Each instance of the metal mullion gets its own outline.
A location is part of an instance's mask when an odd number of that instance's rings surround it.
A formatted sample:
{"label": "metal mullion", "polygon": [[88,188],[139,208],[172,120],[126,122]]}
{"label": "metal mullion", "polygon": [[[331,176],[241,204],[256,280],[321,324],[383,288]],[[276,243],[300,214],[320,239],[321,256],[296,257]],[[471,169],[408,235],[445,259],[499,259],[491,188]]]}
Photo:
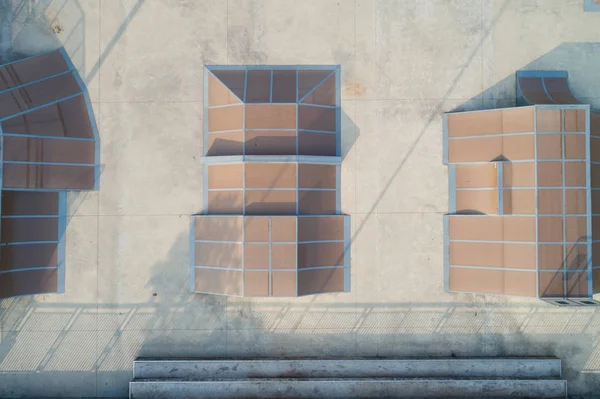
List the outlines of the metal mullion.
{"label": "metal mullion", "polygon": [[57,218],[60,216],[57,214],[55,215],[17,215],[1,216],[2,219],[31,219],[50,218]]}
{"label": "metal mullion", "polygon": [[[295,189],[296,195],[296,217],[299,213],[299,192],[300,194],[299,185],[299,164],[297,163],[295,164],[296,168],[296,191]],[[297,236],[296,239],[297,241]]]}
{"label": "metal mullion", "polygon": [[[313,129],[299,129],[300,131],[305,132],[314,133],[325,134],[338,135],[338,132],[336,131],[315,130]],[[304,106],[303,104],[302,106]]]}
{"label": "metal mullion", "polygon": [[[326,192],[337,191],[337,189],[333,188],[298,188],[298,191],[324,191]],[[282,190],[288,190],[286,189],[279,189]],[[337,166],[339,165],[334,165]]]}
{"label": "metal mullion", "polygon": [[[494,187],[477,187],[471,188],[467,187],[465,188],[456,188],[456,191],[491,191],[500,189],[502,188]],[[532,189],[535,187],[522,187],[522,189],[526,189],[527,188]]]}
{"label": "metal mullion", "polygon": [[[210,136],[211,135],[216,135],[230,133],[234,133],[246,130],[242,127],[241,129],[226,130],[222,130],[209,132],[207,130],[206,134]],[[243,116],[245,115],[245,107],[243,104],[242,107],[244,107]]]}
{"label": "metal mullion", "polygon": [[[3,187],[3,171],[4,151],[4,136],[2,126],[0,123],[0,191]],[[0,217],[2,214],[2,195],[0,195]],[[0,239],[2,234],[2,232],[0,228]]]}
{"label": "metal mullion", "polygon": [[51,106],[55,105],[61,102],[75,98],[84,94],[83,92],[78,92],[78,93],[64,97],[54,101],[46,103],[42,105],[30,108],[26,110],[4,117],[0,118],[0,122],[19,116],[35,111]]}
{"label": "metal mullion", "polygon": [[[301,244],[305,244],[324,243],[342,243],[346,241],[344,240],[313,240],[311,241],[299,241],[296,243]],[[281,243],[283,244],[287,244],[287,245],[291,244],[295,244],[293,243]]]}
{"label": "metal mullion", "polygon": [[249,69],[245,68],[245,74],[244,89],[244,93],[242,102],[245,103],[246,103],[247,94],[247,90],[248,74],[248,70]]}
{"label": "metal mullion", "polygon": [[190,222],[190,277],[189,288],[190,293],[195,291],[195,268],[196,264],[195,260],[196,234],[196,216],[192,215]]}
{"label": "metal mullion", "polygon": [[299,100],[299,71],[300,70],[296,69],[296,155],[299,156],[299,133],[300,135],[299,128],[298,118],[299,116],[299,104],[298,106]]}
{"label": "metal mullion", "polygon": [[307,267],[302,269],[302,271],[306,271],[322,269],[349,269],[349,267],[345,266],[314,266],[312,267]]}
{"label": "metal mullion", "polygon": [[[250,245],[267,245],[270,243],[267,241],[263,242],[261,241],[257,241],[255,242],[248,242],[245,244]],[[276,242],[277,245],[281,244],[282,245],[288,245],[295,244],[295,242],[286,241]]]}
{"label": "metal mullion", "polygon": [[0,275],[5,274],[22,272],[26,271],[45,270],[58,269],[58,266],[41,266],[37,267],[29,267],[25,268],[9,269],[0,271]]}
{"label": "metal mullion", "polygon": [[[451,215],[456,212],[456,166],[449,163],[448,168],[448,191],[449,195],[448,204],[448,211]],[[447,228],[445,231],[447,232]]]}
{"label": "metal mullion", "polygon": [[[489,165],[491,161],[458,161],[454,162],[450,162],[447,164],[452,165]],[[535,162],[535,159],[525,159],[521,160],[511,160],[510,163],[530,163]]]}
{"label": "metal mullion", "polygon": [[592,250],[593,252],[592,243],[592,200],[591,177],[591,158],[590,115],[591,111],[589,105],[585,111],[586,119],[586,165],[586,182],[587,186],[586,197],[587,231],[588,240],[587,247],[587,259],[588,281],[588,296],[593,296],[594,291],[593,286],[593,269]]}
{"label": "metal mullion", "polygon": [[322,165],[337,165],[341,163],[341,157],[332,156],[288,155],[252,155],[246,156],[239,155],[235,156],[205,156],[200,158],[200,163],[207,165],[221,165],[247,163],[291,163],[298,162],[303,164]]}
{"label": "metal mullion", "polygon": [[[537,114],[538,108],[534,106],[534,142],[534,174],[535,196],[535,240],[536,256],[535,260],[536,268],[535,270],[536,274],[536,297],[540,298],[539,285],[539,246],[540,248],[539,239],[539,197],[538,174],[538,154],[537,147],[538,143],[537,122]],[[518,85],[518,78],[517,83]]]}
{"label": "metal mullion", "polygon": [[74,163],[60,162],[50,162],[28,161],[3,161],[4,164],[28,165],[38,165],[61,166],[68,166],[89,167],[93,167],[97,165],[93,164]]}
{"label": "metal mullion", "polygon": [[295,270],[296,278],[296,297],[300,296],[299,295],[299,278],[298,261],[298,257],[299,245],[298,241],[299,237],[299,220],[297,216],[295,220],[296,222],[296,258],[295,256],[296,262],[296,266]]}
{"label": "metal mullion", "polygon": [[272,105],[273,101],[273,90],[274,76],[274,72],[271,68],[270,75],[270,102]]}
{"label": "metal mullion", "polygon": [[[546,84],[546,77],[543,77],[543,75],[540,79],[542,83],[543,88],[546,95],[554,104],[558,104],[556,100],[551,96],[550,95],[547,89]],[[563,126],[564,124],[564,118],[563,120]],[[564,133],[564,127],[562,130],[563,130]],[[561,111],[562,113],[562,108]]]}
{"label": "metal mullion", "polygon": [[[578,269],[576,270],[567,270],[566,273],[573,273],[571,274],[580,273],[586,273],[587,271],[582,269]],[[555,273],[555,271],[551,270],[540,270],[540,273]]]}
{"label": "metal mullion", "polygon": [[[243,269],[239,268],[227,268],[223,267],[205,266],[196,266],[196,268],[201,269],[213,270],[232,271],[242,272]],[[252,268],[250,273],[259,272],[269,272],[269,268]]]}
{"label": "metal mullion", "polygon": [[207,106],[207,109],[211,110],[212,109],[229,108],[234,107],[238,107],[244,104],[237,103],[233,103],[231,104],[225,104],[219,105]]}
{"label": "metal mullion", "polygon": [[[273,131],[277,131],[275,132],[284,131],[293,131],[296,129],[287,128],[283,128],[279,129],[275,128],[267,128],[263,129],[257,128],[249,128],[248,131],[268,131],[266,132]],[[275,105],[296,105],[294,104],[284,104],[278,103]]]}
{"label": "metal mullion", "polygon": [[2,243],[2,246],[24,245],[28,245],[47,244],[59,244],[60,240],[42,240],[38,241],[22,241],[8,242]]}
{"label": "metal mullion", "polygon": [[0,94],[8,93],[8,92],[16,90],[19,90],[25,87],[29,86],[46,81],[71,73],[72,74],[74,70],[70,69],[53,75],[48,76],[25,83],[17,85],[14,86],[6,89],[0,90]]}
{"label": "metal mullion", "polygon": [[326,81],[332,76],[335,74],[336,70],[334,69],[322,80],[316,85],[306,94],[300,99],[298,101],[299,103],[303,101],[318,88]]}
{"label": "metal mullion", "polygon": [[193,267],[201,269],[222,270],[229,271],[240,271],[244,270],[242,268],[224,267],[217,266],[201,265],[196,265]]}
{"label": "metal mullion", "polygon": [[65,290],[65,274],[66,252],[66,238],[67,216],[67,204],[66,191],[59,192],[58,221],[58,234],[57,255],[57,292],[62,294]]}
{"label": "metal mullion", "polygon": [[503,199],[504,194],[503,171],[503,162],[498,162],[497,165],[497,184],[498,208],[497,212],[500,216],[504,214],[504,197]]}
{"label": "metal mullion", "polygon": [[[29,56],[16,60],[5,63],[0,66],[5,67],[15,64],[34,58],[48,55],[57,51],[60,51],[60,49],[53,49],[48,51],[47,51],[37,54]],[[61,9],[62,11],[62,6]]]}
{"label": "metal mullion", "polygon": [[[204,71],[203,82],[204,91],[203,96],[203,104],[204,108],[203,112],[203,145],[202,152],[203,156],[206,156],[208,152],[209,144],[208,136],[210,132],[209,131],[208,126],[209,114],[208,110],[209,100],[208,90],[209,86],[209,74],[214,76],[205,65]],[[204,174],[205,178],[208,176]],[[206,203],[202,205],[206,206]]]}
{"label": "metal mullion", "polygon": [[195,291],[195,293],[200,294],[206,294],[219,296],[226,297],[240,297],[240,295],[226,294],[213,292],[203,291]]}
{"label": "metal mullion", "polygon": [[246,156],[246,110],[246,106],[244,103],[243,108],[243,114],[242,112],[243,118],[243,127],[242,131],[243,137],[242,136],[243,147],[242,156]]}
{"label": "metal mullion", "polygon": [[567,135],[585,135],[585,132],[541,132],[538,134],[543,135],[552,135],[561,134],[563,133]]}
{"label": "metal mullion", "polygon": [[448,137],[448,140],[463,140],[474,139],[491,138],[498,137],[503,138],[501,137],[520,136],[533,135],[537,133],[533,132],[519,132],[517,133],[502,133],[482,135],[457,136],[453,137]]}
{"label": "metal mullion", "polygon": [[63,140],[86,141],[97,141],[93,138],[68,137],[64,136],[49,136],[33,134],[8,133],[1,133],[5,136],[10,137],[17,137],[31,139],[33,138],[38,139],[46,139]]}
{"label": "metal mullion", "polygon": [[244,218],[246,217],[242,216],[242,248],[241,246],[242,252],[242,296],[245,296],[245,222]]}
{"label": "metal mullion", "polygon": [[[336,155],[341,157],[342,151],[342,139],[341,116],[341,111],[342,107],[341,102],[341,65],[337,65],[335,71],[335,88],[336,98],[335,102],[336,108],[336,146]],[[338,186],[340,190],[341,190],[341,186]],[[340,166],[340,172],[341,170],[341,164]],[[341,182],[341,176],[340,178],[340,184]]]}
{"label": "metal mullion", "polygon": [[[527,272],[532,273],[536,271],[532,269],[509,268],[501,267],[488,266],[480,265],[476,266],[464,265],[449,265],[450,268],[461,269],[468,269],[487,270],[508,271]],[[329,266],[329,268],[338,267],[342,267],[340,266]],[[539,271],[542,272],[544,271]]]}
{"label": "metal mullion", "polygon": [[268,295],[272,297],[272,217],[268,217],[268,221],[269,249],[269,257],[268,278]]}
{"label": "metal mullion", "polygon": [[[263,188],[248,188],[245,190],[250,191],[292,191],[296,189],[292,188],[283,188],[269,187],[265,187]],[[310,191],[308,190],[315,191],[335,191],[332,189],[302,189],[305,191]]]}
{"label": "metal mullion", "polygon": [[[296,69],[301,70],[319,70],[332,71],[332,64],[299,65],[279,64],[274,65],[269,65],[267,69],[280,70],[292,70]],[[258,64],[252,65],[232,65],[216,64],[214,65],[206,65],[211,70],[264,70],[267,68],[263,65]]]}
{"label": "metal mullion", "polygon": [[[193,240],[193,242],[198,243],[217,244],[239,244],[243,242],[237,241],[227,241],[207,240]],[[251,244],[259,244],[261,243],[254,242],[252,243],[248,243]]]}
{"label": "metal mullion", "polygon": [[[524,244],[536,244],[536,242],[530,241],[504,241],[482,240],[461,240],[451,239],[450,242],[469,243],[476,243],[499,244],[515,244],[519,245]],[[565,243],[564,241],[554,242],[556,241],[546,241],[542,244],[548,244],[561,245]],[[567,241],[566,244],[580,244],[580,242],[571,242]],[[534,217],[531,215],[519,215],[519,217]],[[561,217],[558,215],[551,215],[555,217]],[[464,216],[462,215],[449,215],[452,216]],[[504,215],[505,217],[510,215]],[[599,240],[594,242],[600,242]]]}
{"label": "metal mullion", "polygon": [[[563,297],[566,298],[568,297],[567,286],[567,272],[566,274],[567,266],[567,249],[566,224],[567,220],[566,215],[566,187],[565,183],[566,179],[565,172],[565,137],[564,133],[565,129],[564,122],[564,109],[561,109],[561,130],[563,133],[561,134],[562,148],[561,147],[562,155],[562,160],[561,164],[562,170],[562,185],[563,227],[563,260],[564,258],[563,267],[563,288],[564,290]],[[544,87],[545,89],[545,82]]]}
{"label": "metal mullion", "polygon": [[314,104],[302,103],[302,106],[310,107],[321,108],[335,109],[338,107],[334,105],[332,105]]}
{"label": "metal mullion", "polygon": [[82,92],[83,98],[85,104],[90,125],[92,129],[94,138],[94,190],[100,190],[100,180],[101,168],[100,170],[101,161],[100,134],[98,130],[96,119],[88,89],[85,83],[75,67],[66,51],[64,47],[59,50],[64,60],[69,66],[69,67],[73,72],[72,74]]}
{"label": "metal mullion", "polygon": [[[492,240],[461,240],[452,239],[448,240],[451,242],[468,243],[478,243],[499,244],[505,244],[503,243],[510,244],[536,244],[536,242],[532,241],[508,241],[502,240],[498,241]],[[452,215],[450,216],[454,216],[456,215]]]}
{"label": "metal mullion", "polygon": [[[561,159],[556,160],[548,159],[543,159],[545,160],[540,160],[538,161],[542,163],[545,162],[559,162],[564,160],[565,163],[583,163],[586,161],[583,159],[565,159],[561,160]],[[559,134],[561,133],[556,133]]]}

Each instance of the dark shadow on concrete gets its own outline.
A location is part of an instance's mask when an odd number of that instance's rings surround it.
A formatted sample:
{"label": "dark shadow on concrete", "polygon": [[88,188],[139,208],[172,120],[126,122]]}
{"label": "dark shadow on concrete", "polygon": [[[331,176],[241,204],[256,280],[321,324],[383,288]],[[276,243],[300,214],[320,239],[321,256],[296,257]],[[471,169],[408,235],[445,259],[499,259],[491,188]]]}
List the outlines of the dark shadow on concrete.
{"label": "dark shadow on concrete", "polygon": [[102,52],[93,65],[86,65],[86,16],[82,6],[86,0],[3,0],[0,4],[0,63],[14,61],[25,57],[50,51],[62,47],[66,49],[85,83],[89,83],[99,71],[100,67],[114,48],[131,22],[139,11],[145,0],[137,0],[131,10],[104,49],[98,49]]}
{"label": "dark shadow on concrete", "polygon": [[101,50],[102,52],[96,64],[90,68],[89,73],[88,71],[83,80],[87,83],[98,73],[101,66],[104,62],[131,22],[139,11],[139,10],[146,0],[137,0],[137,1],[129,13],[121,24],[116,33],[104,49]]}
{"label": "dark shadow on concrete", "polygon": [[344,160],[348,154],[351,150],[358,139],[360,135],[360,130],[359,128],[349,115],[347,115],[342,109],[341,114],[341,156]]}
{"label": "dark shadow on concrete", "polygon": [[[585,104],[590,104],[593,110],[600,111],[600,43],[595,42],[579,43],[566,42],[561,44],[542,56],[523,66],[518,70],[525,71],[541,70],[546,71],[567,71],[569,75],[569,83],[571,90],[577,99]],[[449,112],[458,112],[466,110],[504,108],[517,106],[516,71],[515,71],[478,95]]]}
{"label": "dark shadow on concrete", "polygon": [[[98,375],[99,387],[105,395],[126,396],[131,374],[131,357],[176,358],[223,358],[388,357],[413,358],[491,356],[555,356],[563,359],[563,376],[569,380],[571,397],[594,397],[600,385],[600,343],[597,337],[597,326],[600,321],[600,312],[574,312],[570,309],[557,309],[540,302],[523,309],[518,304],[502,303],[487,304],[485,309],[473,308],[471,302],[441,303],[337,303],[333,302],[309,303],[275,299],[268,302],[188,293],[187,269],[176,261],[187,250],[188,238],[183,233],[175,242],[169,256],[151,266],[154,277],[146,285],[157,295],[146,303],[123,303],[115,305],[37,303],[27,298],[10,300],[0,318],[9,330],[4,332],[0,344],[0,362],[5,389],[14,387],[10,377],[21,384],[11,391],[17,395],[45,396],[69,392]],[[73,338],[80,335],[84,343],[87,331],[76,328],[98,311],[98,358],[92,348],[81,347],[81,353],[73,354]],[[36,335],[26,331],[42,322],[62,327],[53,334]],[[23,345],[36,346],[29,358],[17,358],[24,353]],[[24,384],[23,374],[35,374],[36,384]],[[497,318],[506,312],[516,315],[510,320]],[[577,333],[578,339],[560,339]],[[355,306],[363,311],[355,313]],[[48,381],[46,386],[37,381]]]}
{"label": "dark shadow on concrete", "polygon": [[3,62],[11,62],[25,57],[39,54],[63,47],[69,52],[76,67],[80,70],[85,69],[85,35],[86,19],[79,0],[49,0],[43,1],[23,0],[15,1],[2,1],[0,13],[3,17],[0,54]]}

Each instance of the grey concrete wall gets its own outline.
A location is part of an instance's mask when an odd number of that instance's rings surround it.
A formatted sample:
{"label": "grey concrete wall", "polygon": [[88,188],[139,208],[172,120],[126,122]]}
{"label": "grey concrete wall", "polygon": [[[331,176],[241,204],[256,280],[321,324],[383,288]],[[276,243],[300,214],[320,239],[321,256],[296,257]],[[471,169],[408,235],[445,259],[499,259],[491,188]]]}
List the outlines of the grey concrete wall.
{"label": "grey concrete wall", "polygon": [[566,382],[558,380],[475,380],[387,379],[383,380],[365,379],[297,380],[293,379],[283,380],[256,379],[243,381],[165,381],[131,382],[130,387],[130,398],[180,398],[184,397],[207,398],[311,398],[347,398],[367,396],[373,398],[393,397],[398,398],[450,398],[454,397],[467,398],[503,397],[552,398],[566,397]]}
{"label": "grey concrete wall", "polygon": [[417,359],[413,360],[379,359],[349,359],[323,360],[313,359],[291,360],[139,360],[134,363],[134,379],[184,378],[188,379],[229,378],[239,379],[252,378],[347,378],[368,377],[379,378],[383,377],[394,378],[464,378],[471,377],[518,378],[561,378],[561,360],[554,358],[505,359],[491,358],[475,358],[473,359]]}

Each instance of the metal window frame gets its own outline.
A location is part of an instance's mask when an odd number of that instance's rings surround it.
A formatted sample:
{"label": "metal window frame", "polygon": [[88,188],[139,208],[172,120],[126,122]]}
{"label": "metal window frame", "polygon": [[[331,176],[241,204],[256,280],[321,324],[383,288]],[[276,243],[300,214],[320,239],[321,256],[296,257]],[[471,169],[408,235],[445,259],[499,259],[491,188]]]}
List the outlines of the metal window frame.
{"label": "metal window frame", "polygon": [[600,4],[596,4],[593,0],[584,0],[584,12],[600,12]]}
{"label": "metal window frame", "polygon": [[[305,270],[336,268],[344,269],[344,292],[350,291],[351,233],[350,217],[341,213],[341,70],[339,65],[240,65],[236,66],[224,65],[204,65],[204,115],[203,156],[199,159],[204,172],[203,187],[204,213],[192,215],[190,236],[191,253],[190,266],[190,291],[195,292],[195,268],[215,268],[211,266],[203,266],[195,265],[195,244],[205,240],[195,240],[195,218],[200,217],[239,217],[256,216],[260,215],[246,215],[244,197],[241,214],[208,214],[208,193],[215,191],[230,191],[222,189],[209,189],[208,169],[209,165],[222,165],[256,163],[294,163],[296,167],[296,215],[281,215],[281,217],[294,217],[296,221],[296,241],[288,243],[296,245],[296,252],[300,244],[328,242],[344,242],[343,266],[324,266],[300,269]],[[296,71],[296,102],[288,104],[296,106],[296,129],[245,129],[245,114],[248,78],[248,70],[271,70],[271,77],[269,103],[253,103],[252,105],[273,104],[273,89],[274,71],[281,70]],[[208,110],[226,106],[244,106],[243,127],[243,148],[242,155],[234,156],[207,156],[209,135],[232,132],[240,132],[238,130],[208,132]],[[283,155],[246,155],[246,131],[288,131],[296,133],[296,155],[287,156]],[[243,100],[233,93],[241,103],[221,106],[208,106],[208,82],[210,74],[226,86],[213,72],[221,70],[244,71],[245,75]],[[302,242],[298,240],[299,221],[300,217],[343,217],[344,227],[344,240],[323,240]],[[299,189],[299,164],[320,165],[331,165],[336,167],[336,188],[328,189]],[[312,215],[301,215],[299,207],[299,191],[336,191],[336,214]],[[298,115],[300,106],[327,108],[336,110],[335,131],[326,131],[306,129],[299,129]],[[299,137],[302,132],[310,132],[336,135],[336,156],[320,156],[300,155]],[[304,100],[335,74],[335,87],[336,105],[304,104]],[[299,98],[299,72],[304,70],[320,70],[330,72],[308,92]],[[296,292],[294,297],[298,297],[299,280],[298,257],[296,255],[296,268],[292,270],[276,269],[277,272],[294,272],[296,276]],[[263,271],[269,271],[269,295],[272,296],[272,266],[271,251],[269,251],[269,267]],[[262,215],[269,218],[269,249],[272,249],[271,229],[273,218],[277,215]],[[234,190],[243,190],[245,198],[245,167],[243,167],[242,188]],[[245,237],[242,230],[242,263],[244,256]],[[245,296],[245,280],[242,274],[242,296]],[[239,295],[221,294],[215,293],[216,295],[235,296]],[[292,190],[290,189],[280,189],[266,188],[270,190]],[[241,272],[245,272],[245,265],[242,264]],[[278,106],[286,103],[277,103]],[[258,271],[263,269],[251,269]]]}
{"label": "metal window frame", "polygon": [[[58,213],[54,215],[1,216],[5,218],[57,218],[58,223],[58,241],[36,241],[3,243],[1,246],[47,244],[57,244],[57,267],[37,267],[6,270],[0,271],[0,274],[33,270],[40,270],[57,269],[57,290],[40,292],[37,294],[60,293],[65,293],[66,259],[66,232],[68,221],[67,191],[79,192],[91,190],[81,189],[61,189],[4,187],[3,176],[3,164],[45,165],[94,167],[94,185],[93,190],[99,190],[101,169],[100,158],[100,137],[93,109],[87,88],[68,54],[64,48],[60,48],[7,63],[1,66],[16,64],[26,60],[58,52],[67,66],[67,70],[62,72],[9,88],[1,92],[5,93],[58,77],[71,74],[80,89],[77,93],[16,113],[0,118],[0,191],[36,192],[52,192],[58,194]],[[4,132],[1,122],[45,108],[77,97],[83,96],[88,119],[92,130],[93,138],[50,136],[39,134],[20,134],[8,132]],[[17,137],[61,140],[94,141],[94,164],[53,162],[30,162],[4,161],[4,137]],[[1,213],[1,195],[0,197],[0,217]],[[31,296],[29,294],[16,296]]]}
{"label": "metal window frame", "polygon": [[[335,215],[259,215],[195,214],[191,216],[190,229],[190,282],[189,289],[191,293],[212,294],[233,297],[246,297],[244,275],[246,269],[242,253],[242,263],[240,267],[232,267],[209,265],[197,265],[195,261],[195,247],[196,243],[236,244],[242,247],[246,245],[269,245],[269,263],[266,268],[250,269],[254,271],[269,272],[269,297],[273,297],[272,292],[272,272],[294,273],[296,278],[296,290],[294,296],[276,296],[280,298],[292,298],[322,294],[322,292],[304,295],[298,295],[299,289],[299,272],[323,269],[344,269],[344,289],[336,292],[351,292],[351,222],[350,215],[343,214]],[[302,268],[298,268],[298,256],[296,256],[296,265],[294,269],[273,269],[272,264],[271,252],[273,244],[280,245],[295,245],[297,252],[301,244],[316,244],[320,243],[344,243],[343,265],[325,265]],[[234,271],[242,272],[242,295],[227,294],[205,291],[196,291],[195,286],[195,269]],[[195,228],[197,218],[242,218],[242,236],[241,241],[225,241],[196,239]],[[342,240],[327,240],[299,241],[299,218],[316,218],[318,217],[343,218],[344,236]],[[263,217],[268,218],[269,228],[269,242],[246,242],[244,233],[245,227],[244,219],[248,217]],[[289,242],[272,242],[272,219],[279,218],[295,218],[296,240]]]}
{"label": "metal window frame", "polygon": [[[537,256],[539,244],[538,217],[543,216],[561,217],[563,221],[563,242],[546,242],[542,244],[563,244],[563,258],[566,263],[566,244],[582,244],[578,242],[568,242],[566,236],[566,217],[572,216],[581,217],[586,217],[588,238],[587,245],[588,260],[586,270],[568,270],[566,264],[563,263],[564,297],[559,300],[576,301],[590,301],[593,295],[592,278],[593,265],[592,260],[592,241],[591,237],[592,221],[591,194],[593,190],[591,186],[591,165],[599,162],[592,162],[590,154],[590,106],[583,104],[548,104],[538,105],[526,103],[526,106],[534,106],[534,132],[513,134],[520,135],[534,134],[534,160],[519,160],[510,162],[535,162],[535,187],[519,187],[511,189],[524,189],[535,190],[536,213],[529,215],[503,215],[500,206],[503,199],[499,198],[499,211],[497,215],[488,214],[484,215],[456,214],[456,191],[483,190],[493,190],[493,188],[456,189],[456,165],[468,165],[487,164],[491,162],[448,162],[448,140],[463,139],[463,137],[453,138],[448,138],[448,113],[443,115],[443,162],[448,165],[449,214],[444,215],[444,287],[446,292],[465,292],[449,290],[449,272],[451,267],[467,267],[479,269],[494,269],[486,266],[468,266],[450,265],[449,257],[450,253],[450,242],[499,243],[524,244],[536,244],[536,297],[546,301],[553,298],[543,297],[539,291],[539,273],[545,273],[550,271],[540,270]],[[536,242],[519,242],[476,240],[451,240],[449,236],[449,226],[450,216],[471,217],[506,217],[510,216],[521,217],[535,217]],[[546,214],[540,214],[538,210],[538,190],[561,189],[563,198],[563,213],[554,215]],[[537,165],[541,162],[561,162],[562,178],[562,185],[558,187],[539,187],[537,183]],[[562,159],[538,159],[537,150],[537,136],[544,134],[561,134]],[[561,110],[561,132],[537,132],[537,111],[546,109]],[[586,159],[582,160],[565,159],[565,137],[569,134],[578,134],[586,136]],[[567,286],[567,276],[573,273],[588,273],[588,298],[581,297],[575,298],[568,297]],[[566,189],[586,189],[586,214],[571,214],[566,213]],[[570,162],[586,162],[586,186],[580,187],[566,186],[565,165]],[[586,129],[582,132],[565,132],[565,110],[584,110],[586,114]],[[566,72],[558,71],[545,73],[543,77],[567,77]],[[533,71],[528,71],[517,76],[540,77],[539,72]],[[504,134],[476,136],[483,137],[504,136]],[[498,162],[498,167],[502,170],[502,162]],[[526,271],[529,269],[513,269],[517,271]],[[486,294],[481,292],[469,292],[476,294]],[[491,110],[482,110],[477,112],[486,112]],[[474,138],[474,136],[466,136],[464,138]],[[503,190],[499,188],[499,197]]]}
{"label": "metal window frame", "polygon": [[[6,216],[0,216],[0,219],[48,219],[50,218],[57,219],[57,240],[41,241],[13,241],[0,244],[0,246],[5,247],[23,245],[56,244],[57,261],[56,266],[43,266],[20,268],[13,268],[5,270],[0,270],[0,275],[11,273],[25,272],[35,270],[57,270],[57,283],[56,290],[52,291],[39,292],[44,294],[51,293],[65,293],[65,283],[66,243],[67,211],[67,204],[66,191],[57,191],[58,199],[58,209],[56,215],[28,215]],[[30,294],[27,295],[18,295],[19,296],[29,296]]]}

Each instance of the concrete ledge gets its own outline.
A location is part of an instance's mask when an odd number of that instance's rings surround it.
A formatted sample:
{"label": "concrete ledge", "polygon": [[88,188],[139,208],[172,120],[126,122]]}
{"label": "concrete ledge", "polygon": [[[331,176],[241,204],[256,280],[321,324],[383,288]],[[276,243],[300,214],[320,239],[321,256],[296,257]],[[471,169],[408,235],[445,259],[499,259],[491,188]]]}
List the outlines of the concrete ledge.
{"label": "concrete ledge", "polygon": [[143,378],[191,378],[195,379],[218,378],[233,378],[237,379],[254,378],[375,378],[379,377],[394,378],[530,378],[561,378],[561,360],[556,358],[523,358],[519,359],[503,358],[473,358],[471,359],[427,359],[411,360],[389,359],[356,359],[324,360],[316,359],[282,360],[138,360],[134,362],[134,379]]}
{"label": "concrete ledge", "polygon": [[291,163],[314,164],[321,164],[336,165],[341,164],[342,158],[338,156],[325,156],[303,155],[247,155],[245,156],[239,155],[233,156],[204,156],[200,158],[200,164],[211,165],[245,163]]}
{"label": "concrete ledge", "polygon": [[566,381],[556,380],[495,380],[457,379],[453,380],[443,379],[251,379],[247,380],[210,380],[200,381],[170,380],[166,381],[148,380],[134,381],[130,383],[130,398],[180,398],[184,397],[207,398],[309,398],[343,398],[362,397],[381,398],[385,397],[404,398],[437,398],[441,397],[480,398],[516,397],[525,398],[566,398]]}

